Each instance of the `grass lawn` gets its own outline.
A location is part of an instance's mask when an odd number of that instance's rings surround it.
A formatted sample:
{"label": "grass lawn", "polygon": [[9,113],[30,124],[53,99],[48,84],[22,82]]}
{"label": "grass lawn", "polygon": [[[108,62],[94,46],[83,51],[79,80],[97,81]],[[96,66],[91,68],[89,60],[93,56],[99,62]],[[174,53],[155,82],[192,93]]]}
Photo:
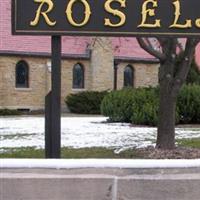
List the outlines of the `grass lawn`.
{"label": "grass lawn", "polygon": [[178,140],[177,142],[179,146],[189,147],[193,148],[197,148],[200,149],[200,138],[197,138],[193,139],[186,139]]}
{"label": "grass lawn", "polygon": [[[112,149],[100,148],[86,148],[76,149],[62,148],[61,153],[61,157],[64,158],[137,158],[142,157],[142,155],[138,155],[134,150],[127,150],[122,152],[116,155]],[[26,147],[28,148],[22,148],[4,149],[7,151],[0,153],[0,158],[44,158],[45,156],[45,154],[44,149],[38,149],[32,148]]]}
{"label": "grass lawn", "polygon": [[[100,148],[86,148],[76,149],[62,148],[61,158],[66,158],[136,158],[144,158],[142,151],[138,151],[135,149],[130,149],[122,152],[116,155],[112,149]],[[43,149],[38,149],[32,148],[26,147],[28,148],[22,148],[4,149],[6,150],[0,153],[0,158],[44,158],[45,154]],[[196,138],[198,139],[186,139],[178,140],[177,142],[178,146],[185,147],[195,148],[200,149],[200,138]]]}

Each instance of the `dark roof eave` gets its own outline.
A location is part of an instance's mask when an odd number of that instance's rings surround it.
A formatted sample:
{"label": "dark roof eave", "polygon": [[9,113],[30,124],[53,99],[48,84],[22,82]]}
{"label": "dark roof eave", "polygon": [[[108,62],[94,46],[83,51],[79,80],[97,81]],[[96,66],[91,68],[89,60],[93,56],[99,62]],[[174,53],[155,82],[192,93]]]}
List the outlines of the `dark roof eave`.
{"label": "dark roof eave", "polygon": [[[31,52],[13,51],[8,51],[0,50],[0,56],[24,56],[28,57],[51,58],[51,54],[49,53],[42,52],[42,53],[35,52]],[[155,58],[145,58],[127,57],[123,57],[117,56],[115,57],[114,58],[115,62],[120,63],[118,62],[123,62],[140,63],[147,63],[152,64],[159,63],[159,60]],[[87,49],[85,54],[62,54],[62,58],[65,59],[75,59],[90,60],[91,56],[91,50]]]}
{"label": "dark roof eave", "polygon": [[116,56],[114,59],[116,63],[124,62],[137,63],[144,63],[153,64],[157,64],[161,62],[157,59],[155,58],[144,58],[128,57],[124,57]]}
{"label": "dark roof eave", "polygon": [[[14,51],[4,51],[0,50],[0,56],[21,56],[32,57],[47,58],[51,58],[51,54],[50,53],[40,52],[42,53],[34,52],[30,52]],[[62,54],[62,58],[65,59],[78,59],[89,60],[91,56],[90,50],[86,50],[86,53],[84,54]]]}

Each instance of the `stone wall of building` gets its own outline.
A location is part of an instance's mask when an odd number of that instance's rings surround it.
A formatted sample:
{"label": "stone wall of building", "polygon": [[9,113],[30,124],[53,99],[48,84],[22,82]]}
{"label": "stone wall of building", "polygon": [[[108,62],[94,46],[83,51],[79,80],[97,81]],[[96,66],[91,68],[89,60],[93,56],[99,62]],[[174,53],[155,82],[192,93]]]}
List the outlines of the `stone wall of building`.
{"label": "stone wall of building", "polygon": [[[76,93],[82,91],[91,90],[91,78],[90,73],[91,75],[91,69],[90,62],[86,60],[64,60],[62,63],[61,82],[61,103],[63,111],[65,108],[66,110],[65,100],[66,96],[70,94],[71,93]],[[79,63],[84,67],[84,86],[86,86],[82,89],[74,89],[73,86],[73,68],[75,64],[76,64]]]}
{"label": "stone wall of building", "polygon": [[141,87],[156,86],[158,83],[158,74],[159,64],[151,64],[137,63],[133,63],[123,62],[118,65],[117,74],[117,89],[122,89],[124,85],[124,70],[127,65],[131,65],[133,67],[134,71],[134,83],[133,83],[135,88]]}
{"label": "stone wall of building", "polygon": [[[0,56],[0,108],[21,109],[29,109],[33,110],[44,109],[44,103],[46,94],[50,91],[51,85],[51,62],[49,58],[18,56]],[[110,43],[108,39],[102,38],[101,41],[96,40],[91,48],[93,51],[90,60],[72,59],[65,59],[62,61],[61,84],[61,100],[62,110],[66,110],[65,100],[66,96],[72,93],[89,90],[112,90],[114,85],[113,81],[114,77],[113,54],[109,47]],[[124,80],[124,69],[129,63],[134,69],[134,87],[139,87],[154,86],[158,84],[158,72],[159,64],[150,64],[136,63],[132,64],[127,62],[122,62],[118,65],[117,78],[117,89],[123,88]],[[29,66],[29,88],[15,88],[15,71],[16,65],[21,59],[27,62]],[[73,89],[73,66],[78,63],[82,64],[84,68],[84,82],[85,87],[82,89]]]}
{"label": "stone wall of building", "polygon": [[[13,109],[42,109],[44,106],[44,97],[47,92],[47,71],[46,64],[47,60],[46,59],[34,58],[28,57],[30,58],[22,57],[7,57],[3,56],[5,57],[0,57],[0,66],[2,73],[2,77],[1,86],[2,84],[1,96],[3,97],[3,101],[1,105],[0,104],[1,107],[5,107]],[[16,88],[15,83],[15,72],[16,64],[21,60],[23,60],[27,62],[29,66],[29,88]]]}
{"label": "stone wall of building", "polygon": [[92,79],[91,85],[91,89],[94,90],[100,90],[98,91],[105,90],[111,90],[113,89],[114,71],[113,67],[114,59],[111,41],[110,40],[109,38],[102,37],[98,37],[94,39],[93,44],[91,44],[91,48],[92,52],[91,57],[91,81]]}
{"label": "stone wall of building", "polygon": [[[4,107],[12,109],[30,109],[36,110],[44,108],[44,102],[46,94],[50,91],[51,87],[51,64],[50,59],[44,58],[23,57],[19,57],[9,56],[11,57],[2,56],[0,59],[0,82],[1,80],[0,88],[0,108],[4,108]],[[78,92],[86,90],[90,90],[91,82],[90,77],[91,71],[89,61],[79,60],[80,61],[74,60],[62,60],[61,85],[61,101],[62,109],[65,109],[66,107],[64,100],[65,100],[66,96],[72,93]],[[15,69],[16,65],[21,59],[27,62],[29,66],[29,88],[15,88]],[[85,89],[72,89],[72,77],[73,67],[76,63],[80,63],[84,66],[85,78]]]}
{"label": "stone wall of building", "polygon": [[4,83],[3,76],[3,68],[4,70],[3,65],[2,67],[0,63],[0,108],[3,104],[3,96],[4,98],[3,94],[4,90],[3,89],[3,81]]}

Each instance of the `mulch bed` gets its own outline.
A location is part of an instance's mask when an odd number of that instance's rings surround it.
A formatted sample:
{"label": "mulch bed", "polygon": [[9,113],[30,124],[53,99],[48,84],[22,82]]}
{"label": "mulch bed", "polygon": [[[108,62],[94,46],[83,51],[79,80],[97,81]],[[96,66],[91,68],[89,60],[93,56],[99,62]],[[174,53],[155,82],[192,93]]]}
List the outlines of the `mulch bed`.
{"label": "mulch bed", "polygon": [[175,149],[171,150],[164,150],[158,149],[151,147],[146,147],[148,148],[144,148],[136,149],[137,153],[139,154],[146,159],[195,159],[200,158],[200,149],[191,148],[185,147],[176,147]]}

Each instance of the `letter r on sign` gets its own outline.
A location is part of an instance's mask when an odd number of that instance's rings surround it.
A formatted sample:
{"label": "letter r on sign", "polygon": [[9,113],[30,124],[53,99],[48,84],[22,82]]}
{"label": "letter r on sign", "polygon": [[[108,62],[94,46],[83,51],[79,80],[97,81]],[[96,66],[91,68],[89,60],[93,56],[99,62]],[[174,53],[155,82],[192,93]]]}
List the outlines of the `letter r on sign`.
{"label": "letter r on sign", "polygon": [[[49,18],[47,14],[48,13],[53,9],[54,5],[52,1],[53,0],[34,0],[35,3],[40,3],[40,4],[36,12],[36,15],[34,20],[30,22],[30,25],[33,26],[37,26],[39,22],[41,14],[43,16],[46,22],[49,26],[54,26],[56,23],[56,21],[51,21]],[[46,11],[42,11],[42,10],[43,5],[47,4],[48,8]]]}

